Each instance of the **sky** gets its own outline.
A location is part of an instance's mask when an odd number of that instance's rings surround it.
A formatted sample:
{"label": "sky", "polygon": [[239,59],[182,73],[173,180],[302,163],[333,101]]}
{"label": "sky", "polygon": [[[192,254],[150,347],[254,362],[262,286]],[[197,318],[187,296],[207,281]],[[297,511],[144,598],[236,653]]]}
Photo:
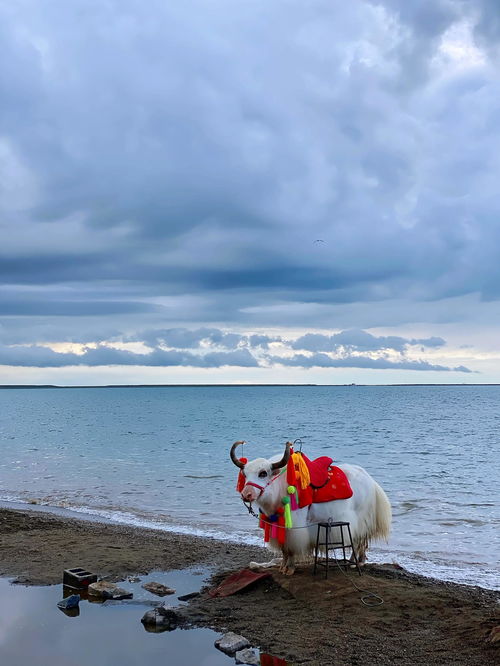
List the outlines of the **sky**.
{"label": "sky", "polygon": [[500,383],[500,196],[500,3],[496,0],[354,0],[345,3],[328,0],[148,0],[0,0],[0,384],[241,383]]}

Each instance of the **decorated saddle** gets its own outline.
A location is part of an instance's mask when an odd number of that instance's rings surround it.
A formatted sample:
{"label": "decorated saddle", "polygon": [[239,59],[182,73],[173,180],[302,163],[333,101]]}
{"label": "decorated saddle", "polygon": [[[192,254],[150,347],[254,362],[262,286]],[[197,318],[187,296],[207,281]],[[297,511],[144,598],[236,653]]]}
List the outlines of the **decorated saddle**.
{"label": "decorated saddle", "polygon": [[275,514],[267,516],[261,512],[259,526],[264,529],[264,541],[268,542],[272,538],[276,538],[280,544],[284,544],[286,539],[286,528],[293,528],[293,511],[317,503],[349,498],[354,495],[346,475],[339,467],[332,465],[333,461],[330,457],[323,456],[312,461],[301,452],[295,453],[292,448],[286,470],[288,484],[287,493],[282,499],[282,505]]}
{"label": "decorated saddle", "polygon": [[291,486],[295,486],[296,498],[299,509],[314,503],[319,503],[350,498],[353,493],[346,475],[340,468],[333,465],[333,460],[329,457],[324,456],[311,461],[306,455],[300,452],[296,453],[292,452],[287,467],[287,480],[289,484],[289,495]]}

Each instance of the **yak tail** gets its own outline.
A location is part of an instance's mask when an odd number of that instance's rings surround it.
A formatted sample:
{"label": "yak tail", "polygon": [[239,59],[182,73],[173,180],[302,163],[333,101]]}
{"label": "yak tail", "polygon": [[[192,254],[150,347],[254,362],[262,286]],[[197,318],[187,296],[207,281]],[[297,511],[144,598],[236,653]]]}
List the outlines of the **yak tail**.
{"label": "yak tail", "polygon": [[375,481],[375,515],[374,528],[371,537],[377,539],[383,539],[387,541],[390,533],[392,517],[392,509],[388,497],[382,488]]}

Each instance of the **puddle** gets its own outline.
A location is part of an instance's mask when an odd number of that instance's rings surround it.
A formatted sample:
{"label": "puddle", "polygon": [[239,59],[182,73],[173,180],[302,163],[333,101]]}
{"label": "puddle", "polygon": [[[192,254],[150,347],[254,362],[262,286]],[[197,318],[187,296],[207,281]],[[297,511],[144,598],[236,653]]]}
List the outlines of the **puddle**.
{"label": "puddle", "polygon": [[[146,631],[140,621],[145,612],[164,602],[166,606],[184,606],[187,602],[178,601],[178,597],[198,591],[210,573],[206,570],[185,569],[166,572],[154,572],[140,577],[138,582],[120,581],[118,585],[133,593],[133,599],[123,601],[89,602],[84,591],[80,591],[58,585],[38,587],[11,585],[8,579],[0,577],[0,664],[11,666],[24,666],[28,664],[60,666],[140,666],[151,663],[168,664],[172,666],[230,666],[235,660],[216,649],[213,643],[221,634],[206,628],[180,629],[158,633]],[[143,589],[141,585],[153,581],[175,588],[177,593],[160,598]],[[78,610],[63,612],[56,605],[64,597],[80,592],[81,599]],[[260,657],[261,666],[292,666],[286,661],[261,652]]]}
{"label": "puddle", "polygon": [[[25,587],[10,584],[7,579],[0,578],[0,663],[12,666],[24,666],[31,664],[63,666],[136,666],[151,663],[169,664],[173,666],[230,666],[235,661],[216,649],[213,642],[221,635],[205,628],[184,630],[178,629],[172,632],[148,633],[139,620],[151,606],[132,604],[101,604],[81,600],[79,616],[70,617],[57,608],[57,604],[63,597],[63,586]],[[119,585],[134,592],[134,601],[147,600],[164,601],[166,605],[182,604],[176,597],[199,590],[205,577],[191,570],[150,573],[135,583],[124,582]],[[142,583],[154,580],[174,587],[177,593],[160,599],[141,588]]]}

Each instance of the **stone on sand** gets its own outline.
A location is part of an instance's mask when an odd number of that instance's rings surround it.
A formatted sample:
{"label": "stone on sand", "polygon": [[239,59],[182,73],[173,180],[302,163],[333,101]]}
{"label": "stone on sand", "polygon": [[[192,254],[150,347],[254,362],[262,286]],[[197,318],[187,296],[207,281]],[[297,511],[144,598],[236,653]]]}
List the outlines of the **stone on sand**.
{"label": "stone on sand", "polygon": [[159,628],[167,630],[173,630],[179,625],[179,618],[176,612],[172,609],[167,608],[160,606],[146,612],[141,619],[142,624],[147,628]]}
{"label": "stone on sand", "polygon": [[97,597],[99,599],[113,599],[117,600],[124,599],[130,599],[134,595],[113,583],[105,581],[99,581],[95,583],[91,583],[88,587],[88,592],[89,596]]}
{"label": "stone on sand", "polygon": [[142,585],[142,588],[160,597],[172,594],[175,594],[175,589],[169,587],[157,582],[149,582]]}
{"label": "stone on sand", "polygon": [[261,662],[260,663],[260,658],[256,651],[247,647],[246,649],[240,650],[235,653],[235,660],[236,664],[245,664],[251,666],[259,666]]}
{"label": "stone on sand", "polygon": [[244,637],[233,632],[228,632],[214,642],[215,647],[229,655],[234,655],[238,651],[239,651],[250,646],[250,642]]}

